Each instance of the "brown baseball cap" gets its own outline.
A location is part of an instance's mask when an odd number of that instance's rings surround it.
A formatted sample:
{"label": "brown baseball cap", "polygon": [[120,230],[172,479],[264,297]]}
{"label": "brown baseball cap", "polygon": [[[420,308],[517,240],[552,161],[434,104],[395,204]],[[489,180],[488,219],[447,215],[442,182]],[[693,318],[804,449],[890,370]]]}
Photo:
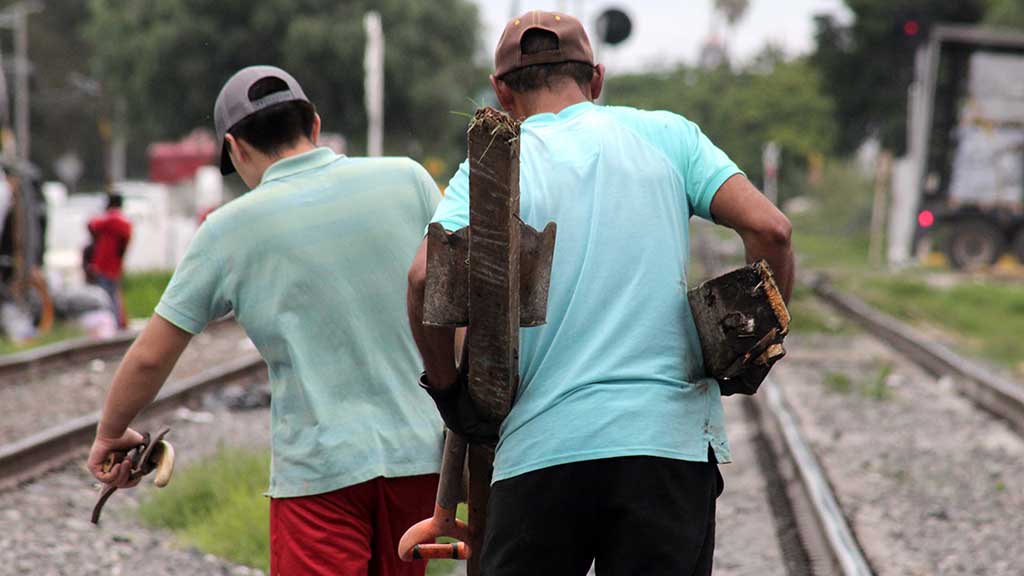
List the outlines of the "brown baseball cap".
{"label": "brown baseball cap", "polygon": [[[499,42],[495,54],[495,76],[499,77],[509,72],[532,65],[568,62],[578,62],[594,65],[593,51],[588,36],[579,20],[566,14],[534,10],[512,20],[507,24]],[[521,43],[524,33],[531,29],[539,29],[554,33],[558,40],[558,48],[533,54],[522,54]]]}
{"label": "brown baseball cap", "polygon": [[[230,174],[236,171],[229,155],[225,139],[227,132],[242,120],[253,114],[271,106],[284,102],[297,101],[309,102],[301,87],[293,77],[282,69],[272,66],[251,66],[242,69],[236,73],[226,82],[215,101],[214,112],[214,120],[217,140],[222,148],[220,166],[222,174]],[[256,100],[249,99],[249,91],[252,86],[264,78],[277,78],[287,86],[286,90],[274,92]]]}

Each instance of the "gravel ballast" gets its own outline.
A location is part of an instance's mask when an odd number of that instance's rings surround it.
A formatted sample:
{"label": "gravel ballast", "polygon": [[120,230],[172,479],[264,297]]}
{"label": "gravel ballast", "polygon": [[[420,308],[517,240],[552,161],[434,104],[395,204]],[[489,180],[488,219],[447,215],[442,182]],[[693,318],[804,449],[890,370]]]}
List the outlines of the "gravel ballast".
{"label": "gravel ballast", "polygon": [[[72,418],[100,410],[120,359],[114,361],[95,359],[72,368],[15,383],[5,382],[0,387],[0,404],[3,408],[0,420],[0,443],[11,442]],[[194,337],[178,362],[170,377],[170,381],[194,375],[219,363],[232,360],[244,353],[252,353],[254,348],[241,327],[236,322],[224,322],[213,325],[206,331]]]}
{"label": "gravel ballast", "polygon": [[958,394],[950,380],[937,380],[874,338],[861,333],[841,336],[809,335],[786,342],[791,354],[777,368],[773,376],[799,419],[802,430],[825,469],[839,501],[873,568],[881,575],[960,574],[1018,575],[1024,565],[1024,548],[1018,543],[1024,531],[1024,440],[1001,421],[980,410]]}

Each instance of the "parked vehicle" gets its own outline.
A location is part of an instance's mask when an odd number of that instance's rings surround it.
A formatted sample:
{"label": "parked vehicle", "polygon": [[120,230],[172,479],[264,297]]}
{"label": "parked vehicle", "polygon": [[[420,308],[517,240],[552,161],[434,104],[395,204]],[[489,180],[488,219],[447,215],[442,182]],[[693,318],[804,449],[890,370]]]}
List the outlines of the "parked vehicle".
{"label": "parked vehicle", "polygon": [[953,268],[972,270],[991,265],[1009,251],[1024,263],[1024,34],[969,26],[937,25],[917,55],[915,84],[911,92],[908,125],[910,171],[917,194],[917,226],[913,241],[915,245],[925,237],[938,239]]}

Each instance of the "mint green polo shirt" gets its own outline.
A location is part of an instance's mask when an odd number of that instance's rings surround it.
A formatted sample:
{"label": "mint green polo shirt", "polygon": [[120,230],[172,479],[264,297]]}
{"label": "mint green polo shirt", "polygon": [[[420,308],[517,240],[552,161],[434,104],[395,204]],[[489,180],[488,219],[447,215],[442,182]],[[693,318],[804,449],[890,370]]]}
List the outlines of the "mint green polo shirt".
{"label": "mint green polo shirt", "polygon": [[[718,382],[705,376],[698,338],[687,300],[688,220],[694,215],[710,220],[710,203],[721,184],[741,170],[691,122],[676,114],[596,105],[585,101],[557,113],[531,116],[522,124],[520,177],[521,219],[539,230],[552,220],[558,227],[545,326],[521,329],[520,350],[521,382],[515,404],[501,428],[493,478],[496,482],[542,468],[579,461],[626,456],[648,456],[707,462],[709,445],[720,463],[730,461]],[[433,219],[452,231],[468,224],[469,169],[465,162],[452,179]]]}
{"label": "mint green polo shirt", "polygon": [[155,312],[188,333],[197,334],[212,320],[232,311],[268,365],[270,378],[272,459],[269,496],[281,498],[323,493],[380,477],[399,477],[439,472],[443,423],[415,383],[423,367],[409,329],[406,311],[407,273],[422,239],[422,231],[441,197],[434,182],[420,165],[406,158],[351,159],[321,148],[273,163],[257,188],[212,213],[196,234]]}

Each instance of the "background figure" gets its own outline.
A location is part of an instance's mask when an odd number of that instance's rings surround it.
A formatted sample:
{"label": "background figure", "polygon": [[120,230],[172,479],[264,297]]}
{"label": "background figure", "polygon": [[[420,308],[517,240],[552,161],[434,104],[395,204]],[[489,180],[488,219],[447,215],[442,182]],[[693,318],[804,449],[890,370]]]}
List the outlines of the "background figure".
{"label": "background figure", "polygon": [[87,226],[93,243],[85,250],[87,279],[103,288],[110,296],[113,313],[118,320],[119,327],[123,328],[127,325],[120,294],[120,285],[122,276],[124,256],[130,241],[132,232],[132,224],[122,213],[123,196],[115,193],[109,196],[106,213],[91,219]]}

